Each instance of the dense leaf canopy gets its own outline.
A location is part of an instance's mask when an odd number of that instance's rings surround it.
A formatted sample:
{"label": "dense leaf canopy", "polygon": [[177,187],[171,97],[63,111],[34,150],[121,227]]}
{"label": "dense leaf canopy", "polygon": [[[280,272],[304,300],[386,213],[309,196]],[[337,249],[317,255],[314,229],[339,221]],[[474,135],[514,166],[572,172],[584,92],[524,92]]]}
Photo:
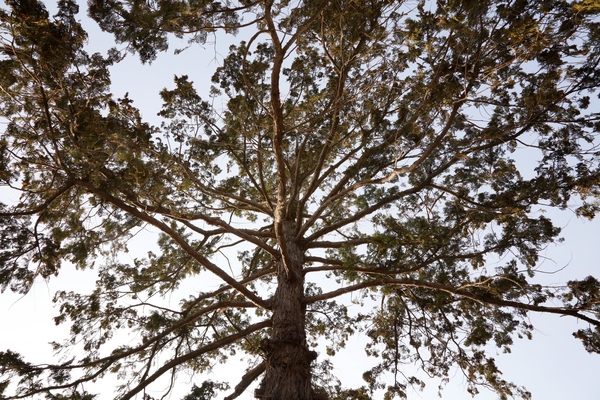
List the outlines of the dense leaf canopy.
{"label": "dense leaf canopy", "polygon": [[[81,385],[115,373],[123,382],[115,399],[150,398],[145,389],[162,376],[184,371],[201,374],[237,352],[247,355],[248,370],[230,384],[228,399],[234,399],[255,382],[257,398],[276,400],[369,399],[382,390],[386,399],[406,397],[407,385],[423,385],[418,378],[400,374],[402,364],[417,364],[430,376],[446,381],[454,367],[462,370],[472,392],[485,385],[500,395],[530,397],[527,391],[503,379],[489,351],[490,344],[508,350],[517,336],[531,336],[530,311],[579,318],[581,329],[574,333],[589,352],[600,352],[600,283],[594,276],[552,287],[542,285],[535,276],[541,250],[559,239],[560,229],[539,208],[574,208],[578,216],[592,219],[600,208],[600,114],[592,109],[600,83],[600,3],[593,0],[472,0],[402,1],[386,0],[220,1],[89,0],[87,13],[125,49],[90,55],[85,50],[87,35],[77,20],[78,5],[71,0],[60,0],[53,18],[37,0],[9,0],[0,13],[0,117],[4,122],[0,142],[0,179],[3,189],[21,195],[15,204],[0,204],[0,288],[26,294],[37,278],[52,279],[68,263],[97,273],[96,289],[90,293],[58,292],[56,324],[70,324],[70,338],[54,347],[67,356],[76,347],[78,356],[36,366],[11,350],[0,352],[0,398],[28,398],[43,392],[51,399],[92,399]],[[239,39],[213,74],[211,93],[198,93],[188,76],[176,76],[172,87],[162,90],[161,125],[145,121],[129,96],[118,99],[111,94],[109,69],[130,51],[147,63],[159,58],[176,36],[199,46],[212,34],[234,34]],[[330,355],[341,350],[349,337],[362,331],[370,341],[365,351],[377,359],[377,366],[364,372],[365,386],[344,389],[333,379],[327,355],[312,351],[320,344]],[[159,235],[154,250],[128,264],[121,255],[141,226],[151,226]],[[185,400],[208,399],[229,385],[208,381],[192,390]],[[201,283],[208,275],[222,282],[218,290],[183,292],[180,283],[191,279]],[[118,346],[113,339],[125,331],[137,332],[138,341]],[[361,312],[349,312],[350,294],[364,306]],[[174,296],[182,298],[177,308],[160,301]]]}

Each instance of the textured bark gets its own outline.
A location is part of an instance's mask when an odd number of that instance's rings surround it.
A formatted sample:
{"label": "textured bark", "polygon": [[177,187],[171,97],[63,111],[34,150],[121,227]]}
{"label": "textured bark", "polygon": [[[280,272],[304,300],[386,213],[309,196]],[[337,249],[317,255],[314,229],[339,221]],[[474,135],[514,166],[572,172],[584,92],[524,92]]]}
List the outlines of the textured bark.
{"label": "textured bark", "polygon": [[306,308],[303,303],[304,287],[304,276],[302,271],[304,254],[303,250],[294,241],[293,223],[283,223],[283,237],[286,242],[287,261],[291,263],[286,270],[283,260],[278,261],[278,286],[273,299],[272,334],[270,339],[265,339],[261,344],[266,357],[266,368],[264,378],[260,386],[255,392],[255,398],[266,400],[312,400],[311,375],[310,364],[317,354],[309,350],[306,344],[305,324],[305,314]]}

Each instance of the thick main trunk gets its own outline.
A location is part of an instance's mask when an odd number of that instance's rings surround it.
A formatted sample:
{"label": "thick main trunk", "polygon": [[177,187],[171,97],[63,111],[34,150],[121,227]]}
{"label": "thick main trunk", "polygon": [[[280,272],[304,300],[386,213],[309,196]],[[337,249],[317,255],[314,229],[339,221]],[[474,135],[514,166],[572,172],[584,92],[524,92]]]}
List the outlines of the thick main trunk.
{"label": "thick main trunk", "polygon": [[264,377],[260,387],[255,392],[255,398],[265,400],[312,400],[311,375],[310,364],[317,354],[308,350],[306,343],[305,325],[305,308],[303,304],[304,286],[304,277],[302,272],[304,252],[293,241],[292,224],[285,226],[284,238],[287,239],[288,264],[287,269],[281,259],[278,264],[278,286],[273,298],[272,333],[270,339],[266,339],[261,343],[266,357],[266,368]]}

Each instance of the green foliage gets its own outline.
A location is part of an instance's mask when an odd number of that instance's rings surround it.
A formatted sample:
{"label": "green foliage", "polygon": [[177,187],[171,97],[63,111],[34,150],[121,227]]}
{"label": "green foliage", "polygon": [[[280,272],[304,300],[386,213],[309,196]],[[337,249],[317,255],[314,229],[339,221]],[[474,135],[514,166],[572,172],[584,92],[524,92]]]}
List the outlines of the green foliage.
{"label": "green foliage", "polygon": [[185,396],[182,400],[208,400],[212,399],[217,395],[218,391],[226,390],[229,386],[223,383],[215,382],[208,380],[209,381],[204,381],[200,387],[194,385],[191,393]]}
{"label": "green foliage", "polygon": [[133,1],[129,3],[112,0],[94,0],[89,2],[89,14],[96,19],[103,30],[113,33],[118,43],[128,43],[131,47],[131,51],[138,53],[142,62],[150,62],[156,58],[158,53],[168,49],[168,33],[174,33],[178,37],[182,37],[185,32],[192,32],[190,43],[205,43],[208,33],[215,31],[218,27],[232,33],[236,33],[236,26],[239,22],[236,12],[218,2],[213,2],[205,0],[179,1],[175,2],[163,1]]}
{"label": "green foliage", "polygon": [[[144,62],[151,62],[170,46],[170,35],[188,40],[189,46],[205,43],[209,34],[245,32],[213,72],[209,94],[198,93],[189,75],[175,76],[173,86],[162,90],[161,126],[150,126],[128,95],[116,99],[110,92],[110,68],[125,56],[116,50],[90,55],[85,50],[87,35],[78,21],[76,2],[59,0],[57,14],[51,18],[41,2],[9,0],[0,13],[0,117],[5,123],[0,139],[0,183],[19,201],[0,205],[0,288],[26,294],[37,278],[51,279],[67,262],[98,275],[92,293],[56,292],[57,323],[70,325],[70,337],[52,347],[61,355],[78,353],[75,359],[61,364],[32,365],[10,350],[0,353],[1,398],[23,398],[43,394],[52,399],[92,399],[93,395],[77,391],[81,384],[113,373],[123,381],[114,397],[123,400],[141,396],[159,377],[183,371],[200,375],[241,352],[251,366],[227,400],[237,397],[262,375],[278,368],[269,354],[276,346],[298,346],[299,354],[313,356],[312,348],[325,350],[312,365],[314,399],[406,398],[410,387],[424,387],[421,378],[402,374],[404,364],[415,364],[444,384],[459,368],[472,394],[484,385],[501,397],[531,398],[527,391],[504,379],[488,351],[492,345],[508,353],[516,337],[533,336],[527,313],[538,312],[576,317],[588,325],[574,334],[589,352],[600,352],[600,285],[595,277],[544,287],[536,274],[543,248],[560,240],[560,229],[539,208],[574,209],[577,215],[592,219],[600,209],[600,114],[594,108],[600,83],[600,8],[592,1],[568,2],[557,0],[420,1],[415,4],[375,0],[297,1],[208,1],[92,0],[88,14]],[[364,373],[364,387],[342,388],[327,357],[343,350],[349,338],[360,332],[369,340],[364,351],[378,363]],[[266,340],[295,324],[276,326],[281,305],[274,299],[287,299],[301,310],[299,344]],[[123,256],[136,233],[146,225],[158,232],[153,248],[130,262]],[[229,385],[205,381],[183,400],[211,399]],[[114,338],[134,331],[135,339],[119,345]],[[349,308],[351,300],[364,308]]]}
{"label": "green foliage", "polygon": [[66,395],[59,394],[59,395],[48,394],[46,397],[49,400],[92,400],[97,396],[86,393],[81,393],[75,390],[72,394]]}

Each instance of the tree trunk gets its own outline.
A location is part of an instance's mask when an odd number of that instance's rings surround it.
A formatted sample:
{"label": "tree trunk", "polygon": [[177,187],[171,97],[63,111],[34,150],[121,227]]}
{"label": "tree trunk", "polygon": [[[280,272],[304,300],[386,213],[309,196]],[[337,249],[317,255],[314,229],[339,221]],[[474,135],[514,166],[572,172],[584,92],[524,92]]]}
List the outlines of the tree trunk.
{"label": "tree trunk", "polygon": [[263,340],[261,344],[266,356],[266,368],[263,380],[259,388],[255,392],[255,398],[263,400],[312,400],[311,373],[310,364],[316,357],[316,353],[309,350],[306,343],[305,322],[305,314],[306,308],[303,303],[304,291],[304,275],[302,271],[303,265],[304,252],[294,241],[293,223],[284,223],[284,237],[288,259],[292,264],[288,266],[290,277],[282,259],[278,260],[278,286],[273,298],[272,333],[271,338]]}

